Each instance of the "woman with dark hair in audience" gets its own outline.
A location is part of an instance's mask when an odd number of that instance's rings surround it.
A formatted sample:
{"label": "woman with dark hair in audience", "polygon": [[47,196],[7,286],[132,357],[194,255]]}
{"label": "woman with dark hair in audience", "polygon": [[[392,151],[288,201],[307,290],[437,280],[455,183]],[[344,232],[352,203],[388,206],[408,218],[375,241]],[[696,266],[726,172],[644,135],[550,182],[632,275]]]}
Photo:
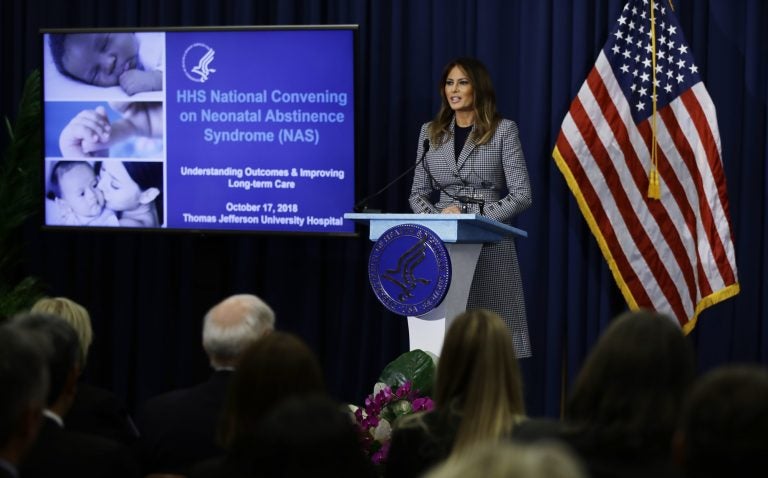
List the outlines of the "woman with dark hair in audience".
{"label": "woman with dark hair in audience", "polygon": [[432,466],[449,457],[458,458],[470,452],[477,444],[497,441],[510,436],[515,425],[525,418],[525,411],[521,376],[511,336],[499,316],[491,311],[479,309],[462,313],[456,318],[447,332],[437,370],[435,389],[435,411],[407,416],[395,424],[388,458],[385,476],[402,478],[420,476]]}
{"label": "woman with dark hair in audience", "polygon": [[219,427],[219,441],[227,451],[226,457],[203,462],[192,468],[189,476],[198,478],[220,476],[234,477],[255,476],[260,475],[259,464],[255,459],[256,434],[263,418],[287,399],[317,395],[325,395],[326,390],[320,365],[314,353],[300,338],[288,333],[272,332],[253,343],[244,353],[232,377]]}
{"label": "woman with dark hair in audience", "polygon": [[582,458],[593,478],[648,476],[658,477],[677,476],[678,472],[672,465],[670,453],[672,440],[684,400],[694,378],[695,371],[693,350],[674,319],[655,312],[640,310],[619,315],[606,329],[588,356],[575,382],[566,410],[566,424],[563,437]]}
{"label": "woman with dark hair in audience", "polygon": [[768,369],[762,364],[733,364],[718,367],[697,380],[685,404],[679,431],[675,441],[677,459],[685,471],[686,478],[717,478],[727,476],[746,478],[764,477],[768,468]]}
{"label": "woman with dark hair in audience", "polygon": [[361,448],[357,426],[353,422],[349,413],[333,400],[325,396],[316,395],[305,397],[296,397],[284,401],[262,420],[254,435],[253,445],[250,451],[253,455],[252,460],[258,467],[258,476],[262,478],[294,478],[317,477],[352,478],[374,478],[376,474],[372,464]]}

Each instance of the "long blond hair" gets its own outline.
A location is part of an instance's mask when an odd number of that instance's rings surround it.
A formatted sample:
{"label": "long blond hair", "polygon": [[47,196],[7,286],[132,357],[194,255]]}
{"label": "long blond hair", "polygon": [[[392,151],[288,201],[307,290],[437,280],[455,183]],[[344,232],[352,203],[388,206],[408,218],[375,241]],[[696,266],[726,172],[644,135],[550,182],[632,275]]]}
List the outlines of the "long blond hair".
{"label": "long blond hair", "polygon": [[475,123],[470,137],[478,145],[488,142],[495,132],[501,118],[496,109],[496,102],[495,91],[489,74],[485,66],[479,61],[473,58],[462,57],[453,60],[444,67],[438,88],[441,99],[441,108],[429,126],[429,137],[432,144],[438,145],[447,141],[450,137],[450,125],[453,120],[454,115],[445,93],[445,84],[450,71],[455,67],[459,67],[468,77],[473,88]]}
{"label": "long blond hair", "polygon": [[72,300],[65,297],[45,297],[37,301],[31,308],[31,312],[47,313],[55,315],[63,319],[73,327],[77,334],[80,347],[80,363],[81,367],[85,367],[89,349],[93,339],[93,334],[90,316],[86,308]]}
{"label": "long blond hair", "polygon": [[458,456],[476,444],[489,441],[497,441],[510,433],[515,423],[525,416],[521,376],[511,337],[505,325],[497,314],[488,310],[478,309],[462,313],[454,320],[447,333],[438,365],[435,387],[435,402],[437,410],[445,410],[455,407],[462,416],[452,450],[452,456]]}

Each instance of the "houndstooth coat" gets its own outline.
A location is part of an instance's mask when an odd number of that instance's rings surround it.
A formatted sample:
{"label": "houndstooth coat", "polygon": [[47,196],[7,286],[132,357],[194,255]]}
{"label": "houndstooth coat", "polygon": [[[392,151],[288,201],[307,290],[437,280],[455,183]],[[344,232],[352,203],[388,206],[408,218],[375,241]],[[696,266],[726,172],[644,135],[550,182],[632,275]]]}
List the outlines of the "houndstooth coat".
{"label": "houndstooth coat", "polygon": [[[526,166],[516,125],[512,120],[501,119],[492,138],[486,143],[478,147],[469,135],[457,161],[455,157],[453,132],[455,125],[455,117],[450,127],[450,139],[439,145],[430,143],[425,159],[416,169],[409,202],[414,213],[437,213],[451,205],[458,205],[463,212],[480,214],[480,204],[466,204],[449,196],[466,196],[485,200],[483,215],[505,224],[532,204],[532,195]],[[501,316],[510,330],[518,357],[530,357],[531,351],[521,277],[513,238],[509,237],[502,241],[483,245],[473,279],[466,309],[484,308],[492,310]],[[425,140],[428,136],[428,122],[421,127],[416,160],[422,157]],[[441,188],[445,191],[440,191],[438,203],[432,203],[431,195]]]}

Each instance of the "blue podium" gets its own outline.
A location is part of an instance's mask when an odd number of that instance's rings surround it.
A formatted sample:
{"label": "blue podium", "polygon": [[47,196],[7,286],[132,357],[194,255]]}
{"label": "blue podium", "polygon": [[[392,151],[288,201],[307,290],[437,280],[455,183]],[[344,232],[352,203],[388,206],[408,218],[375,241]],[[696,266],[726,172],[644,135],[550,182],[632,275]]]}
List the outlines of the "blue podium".
{"label": "blue podium", "polygon": [[421,349],[439,356],[445,334],[451,322],[457,315],[466,310],[466,305],[478,258],[483,243],[499,241],[510,235],[527,237],[527,232],[477,214],[431,214],[347,213],[343,217],[369,226],[369,240],[376,241],[387,231],[396,226],[414,224],[428,228],[437,235],[447,248],[450,258],[452,273],[450,285],[444,298],[438,306],[422,315],[408,317],[410,350]]}

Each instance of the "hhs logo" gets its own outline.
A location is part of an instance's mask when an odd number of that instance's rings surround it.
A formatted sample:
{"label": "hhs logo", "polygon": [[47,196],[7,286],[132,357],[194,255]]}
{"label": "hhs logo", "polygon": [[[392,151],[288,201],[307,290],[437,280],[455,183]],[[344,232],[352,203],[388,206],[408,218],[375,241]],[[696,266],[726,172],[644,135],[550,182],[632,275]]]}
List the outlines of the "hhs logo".
{"label": "hhs logo", "polygon": [[185,74],[189,79],[196,82],[204,83],[209,79],[209,75],[217,71],[209,66],[214,61],[215,50],[202,43],[194,43],[185,50],[182,60],[182,67]]}
{"label": "hhs logo", "polygon": [[439,305],[446,295],[451,280],[451,265],[446,247],[437,235],[428,228],[414,224],[403,224],[389,229],[383,233],[374,245],[369,260],[369,279],[375,295],[386,308],[397,314],[407,316],[417,316],[425,314]]}

